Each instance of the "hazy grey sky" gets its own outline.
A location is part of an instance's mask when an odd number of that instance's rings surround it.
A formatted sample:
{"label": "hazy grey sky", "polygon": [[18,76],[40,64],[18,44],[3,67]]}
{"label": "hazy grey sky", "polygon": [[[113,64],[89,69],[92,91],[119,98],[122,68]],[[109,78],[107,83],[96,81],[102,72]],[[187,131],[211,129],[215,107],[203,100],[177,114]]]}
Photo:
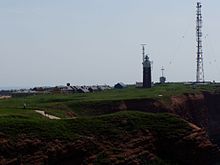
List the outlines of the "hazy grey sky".
{"label": "hazy grey sky", "polygon": [[[160,68],[164,65],[166,77],[168,81],[182,81],[195,80],[196,57],[195,26],[196,0],[104,0],[0,0],[0,55],[1,59],[0,72],[0,86],[24,86],[47,85],[57,85],[69,83],[78,85],[85,84],[113,84],[120,81],[127,83],[134,83],[137,81],[142,81],[142,59],[140,43],[147,43],[147,51],[150,55],[150,59],[153,60],[153,80],[157,82],[161,73]],[[203,5],[204,31],[204,55],[205,79],[220,81],[220,57],[218,56],[220,48],[218,40],[220,37],[220,0],[212,0],[210,1],[202,1]]]}

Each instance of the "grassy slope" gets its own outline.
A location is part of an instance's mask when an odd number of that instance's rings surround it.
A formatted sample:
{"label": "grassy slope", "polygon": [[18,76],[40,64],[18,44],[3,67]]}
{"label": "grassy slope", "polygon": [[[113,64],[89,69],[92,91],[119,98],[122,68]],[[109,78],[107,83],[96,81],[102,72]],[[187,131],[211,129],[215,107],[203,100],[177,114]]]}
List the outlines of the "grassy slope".
{"label": "grassy slope", "polygon": [[[217,87],[213,86],[215,85],[200,86],[195,89],[193,89],[191,85],[177,84],[168,84],[164,85],[158,85],[150,89],[138,89],[132,86],[126,89],[120,90],[116,90],[116,89],[99,92],[95,93],[81,94],[49,94],[32,96],[20,98],[15,98],[7,100],[0,100],[0,109],[21,109],[24,102],[27,104],[27,108],[32,109],[43,109],[52,114],[63,118],[67,117],[66,113],[74,111],[79,115],[83,115],[84,113],[80,105],[93,104],[99,104],[106,103],[117,100],[141,99],[146,98],[150,98],[157,99],[161,100],[165,102],[169,102],[170,96],[175,95],[179,95],[185,93],[197,93],[204,90],[209,91],[214,91]],[[164,95],[161,97],[158,95]]]}
{"label": "grassy slope", "polygon": [[[98,135],[109,136],[115,136],[115,137],[125,131],[131,132],[136,130],[145,129],[153,130],[162,136],[168,138],[168,137],[172,138],[179,135],[186,133],[190,129],[187,123],[176,117],[172,115],[166,114],[156,114],[137,112],[121,112],[113,114],[96,117],[88,117],[75,119],[53,120],[48,120],[44,118],[36,117],[14,116],[0,116],[0,132],[15,137],[19,134],[27,134],[41,138],[52,138],[71,139],[76,138],[82,136]],[[124,120],[128,121],[126,123],[120,122]]]}
{"label": "grassy slope", "polygon": [[[131,133],[141,129],[150,130],[157,134],[160,139],[173,139],[181,137],[182,135],[191,130],[187,123],[175,116],[163,113],[159,114],[144,113],[138,112],[122,112],[94,117],[80,117],[76,119],[50,120],[34,112],[33,109],[46,109],[52,113],[64,118],[66,117],[65,113],[76,110],[81,112],[80,106],[76,105],[87,104],[93,104],[106,102],[110,102],[116,100],[123,100],[147,98],[151,98],[160,99],[164,101],[169,101],[169,97],[173,95],[179,95],[183,93],[199,92],[202,90],[212,91],[216,89],[215,87],[205,86],[194,89],[189,85],[177,84],[171,84],[163,86],[158,86],[151,89],[137,89],[133,87],[129,87],[128,89],[120,90],[112,90],[95,93],[81,94],[76,94],[64,95],[66,94],[42,95],[32,96],[28,97],[14,98],[7,100],[0,100],[0,133],[3,133],[10,137],[15,138],[20,134],[27,134],[31,136],[48,139],[63,139],[67,140],[74,139],[84,136],[97,136],[102,135],[113,139],[125,132],[129,132]],[[24,101],[27,105],[28,109],[24,110],[22,108]],[[120,122],[126,119],[127,123]],[[163,97],[159,97],[158,95],[163,95]]]}
{"label": "grassy slope", "polygon": [[[69,142],[67,141],[73,142],[74,140],[91,137],[96,137],[96,139],[100,139],[104,137],[107,139],[111,139],[112,142],[116,141],[120,142],[120,137],[126,136],[129,134],[135,134],[141,130],[148,130],[153,133],[158,139],[162,144],[165,141],[173,141],[182,138],[182,136],[191,131],[191,129],[187,123],[181,119],[175,116],[168,114],[155,114],[139,112],[127,112],[120,112],[108,115],[101,116],[95,117],[85,117],[74,119],[53,120],[49,120],[38,116],[25,116],[27,115],[19,116],[14,115],[4,116],[0,116],[0,131],[1,135],[4,134],[11,139],[16,141],[16,139],[19,135],[24,134],[33,138],[45,139],[47,141],[58,139]],[[155,163],[153,161],[152,164],[170,164],[165,162],[162,158],[158,157]],[[96,159],[100,161],[95,164],[104,164],[101,162],[106,161],[107,157],[101,157],[100,158],[98,154]],[[117,146],[112,145],[112,150],[115,150]],[[94,148],[93,150],[88,152],[96,152]]]}
{"label": "grassy slope", "polygon": [[[192,89],[192,87],[188,85],[178,84],[170,84],[166,85],[153,87],[152,89],[137,89],[133,87],[129,87],[128,89],[120,90],[110,90],[96,93],[80,94],[73,94],[67,95],[63,94],[49,95],[40,95],[21,98],[16,98],[5,100],[0,100],[0,132],[4,132],[8,134],[19,133],[32,133],[36,135],[47,136],[49,135],[54,136],[60,136],[60,134],[66,135],[68,137],[77,134],[78,127],[84,127],[81,129],[89,131],[90,127],[95,128],[94,131],[99,129],[97,125],[106,129],[107,125],[112,127],[111,131],[117,125],[108,125],[109,123],[104,121],[111,121],[111,115],[107,116],[100,117],[94,118],[81,118],[74,120],[70,120],[52,121],[34,112],[33,109],[46,109],[53,114],[66,118],[66,112],[76,110],[81,112],[80,105],[77,110],[77,105],[86,104],[93,104],[105,102],[110,102],[113,100],[124,100],[128,99],[149,98],[158,98],[158,94],[164,96],[159,98],[163,100],[169,99],[168,98],[173,95],[176,95],[188,92],[198,92],[202,90],[214,90],[217,88],[210,86],[203,86],[196,89]],[[156,127],[152,127],[152,124],[147,123],[148,121],[144,121],[145,123],[140,123],[144,120],[141,120],[142,116],[146,118],[150,119],[149,115],[154,118],[163,116],[165,114],[157,114],[159,115],[149,114],[148,116],[141,113],[137,113],[137,115],[130,113],[129,112],[127,117],[130,117],[137,122],[137,126],[141,126],[145,125],[156,129]],[[24,102],[27,103],[29,109],[24,110],[22,107]],[[166,125],[160,125],[160,129],[168,126]],[[118,113],[118,115],[126,115],[126,113]],[[167,124],[167,121],[162,122]],[[158,122],[160,123],[160,119]],[[74,130],[76,131],[69,131]]]}

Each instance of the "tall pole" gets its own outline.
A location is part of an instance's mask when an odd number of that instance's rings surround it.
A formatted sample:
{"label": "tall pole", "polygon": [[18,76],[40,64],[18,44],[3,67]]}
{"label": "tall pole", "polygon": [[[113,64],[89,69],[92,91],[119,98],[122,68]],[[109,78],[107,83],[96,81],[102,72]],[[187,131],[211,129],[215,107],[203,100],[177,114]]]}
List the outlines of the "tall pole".
{"label": "tall pole", "polygon": [[204,82],[205,81],[204,78],[204,73],[203,62],[203,58],[202,41],[202,9],[201,11],[202,6],[201,2],[197,2],[197,16],[196,23],[197,21],[196,26],[196,32],[197,48],[197,61],[196,78],[196,82],[198,83],[200,82]]}
{"label": "tall pole", "polygon": [[162,65],[162,70],[161,68],[162,73],[162,77],[164,77],[164,70],[165,70],[163,66]]}
{"label": "tall pole", "polygon": [[143,58],[143,62],[144,62],[145,56],[145,45],[147,44],[141,44],[142,48],[143,53],[142,51]]}

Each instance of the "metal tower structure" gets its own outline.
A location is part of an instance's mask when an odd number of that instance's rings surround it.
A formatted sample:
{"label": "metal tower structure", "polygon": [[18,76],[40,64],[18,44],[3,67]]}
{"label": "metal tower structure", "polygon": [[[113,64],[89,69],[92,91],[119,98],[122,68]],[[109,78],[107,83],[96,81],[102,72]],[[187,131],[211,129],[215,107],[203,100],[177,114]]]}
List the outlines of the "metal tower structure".
{"label": "metal tower structure", "polygon": [[197,83],[206,81],[204,79],[204,73],[203,62],[203,58],[202,41],[202,6],[201,2],[197,2],[197,13],[196,17],[197,15],[196,23],[197,21],[196,26],[196,33],[197,49],[197,62],[196,77],[196,81]]}

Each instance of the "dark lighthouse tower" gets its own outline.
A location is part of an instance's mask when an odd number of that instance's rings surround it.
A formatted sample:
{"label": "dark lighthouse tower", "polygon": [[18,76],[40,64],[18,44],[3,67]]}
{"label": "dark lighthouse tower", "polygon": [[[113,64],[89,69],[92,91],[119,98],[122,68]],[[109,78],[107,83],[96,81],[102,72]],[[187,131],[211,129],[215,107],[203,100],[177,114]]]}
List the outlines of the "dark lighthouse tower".
{"label": "dark lighthouse tower", "polygon": [[142,62],[143,66],[143,88],[151,88],[151,63],[149,59],[148,55],[145,55],[145,44],[142,44],[143,54],[143,64]]}

